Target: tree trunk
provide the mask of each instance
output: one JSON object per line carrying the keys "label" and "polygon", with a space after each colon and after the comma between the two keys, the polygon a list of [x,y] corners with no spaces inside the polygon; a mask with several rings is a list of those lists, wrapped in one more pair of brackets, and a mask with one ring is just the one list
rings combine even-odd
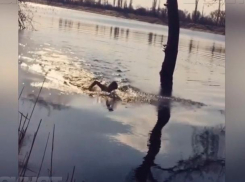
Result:
{"label": "tree trunk", "polygon": [[221,1],[222,0],[218,0],[219,2],[218,11],[216,25],[220,24],[219,23],[220,15]]}
{"label": "tree trunk", "polygon": [[204,6],[203,4],[202,13],[202,18],[204,14]]}
{"label": "tree trunk", "polygon": [[162,86],[162,88],[167,85],[166,84],[172,87],[173,74],[174,72],[177,56],[178,52],[179,34],[179,22],[178,5],[177,0],[167,0],[168,16],[168,24],[169,28],[168,33],[168,38],[167,45],[165,51],[165,56],[160,73],[161,88]]}
{"label": "tree trunk", "polygon": [[133,4],[132,6],[133,0],[130,0],[129,9],[133,9]]}
{"label": "tree trunk", "polygon": [[151,132],[148,143],[148,150],[147,155],[143,158],[143,162],[142,163],[135,171],[135,178],[140,182],[146,182],[151,180],[147,180],[151,178],[154,179],[150,181],[156,181],[153,176],[151,171],[151,167],[154,166],[155,162],[155,159],[160,150],[161,146],[161,142],[162,130],[166,125],[169,121],[170,117],[170,108],[169,103],[170,101],[168,99],[168,105],[162,106],[160,105],[158,109],[158,119],[156,124]]}
{"label": "tree trunk", "polygon": [[194,23],[198,22],[197,21],[197,12],[198,4],[199,0],[195,0],[195,4],[194,17]]}

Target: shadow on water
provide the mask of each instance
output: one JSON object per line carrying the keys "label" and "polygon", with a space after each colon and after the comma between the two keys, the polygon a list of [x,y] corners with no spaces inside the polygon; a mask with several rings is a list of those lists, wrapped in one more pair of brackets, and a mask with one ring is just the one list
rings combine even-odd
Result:
{"label": "shadow on water", "polygon": [[21,98],[21,100],[25,101],[29,101],[33,103],[37,100],[37,101],[37,105],[41,107],[41,108],[45,108],[48,112],[48,116],[50,116],[51,112],[51,111],[55,110],[59,111],[67,109],[71,108],[70,107],[65,105],[61,103],[57,103],[50,101],[46,101],[48,100],[40,96],[39,95],[38,100],[37,97],[35,94],[28,94],[26,98],[24,97]]}

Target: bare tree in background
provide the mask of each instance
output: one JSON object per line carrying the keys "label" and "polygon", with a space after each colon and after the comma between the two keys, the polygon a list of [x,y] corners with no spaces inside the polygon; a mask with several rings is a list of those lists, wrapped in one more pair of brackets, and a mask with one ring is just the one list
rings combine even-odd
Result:
{"label": "bare tree in background", "polygon": [[222,11],[216,10],[210,13],[210,17],[212,20],[212,21],[216,22],[216,25],[225,26],[225,11]]}
{"label": "bare tree in background", "polygon": [[221,9],[221,4],[223,0],[218,0],[218,13],[216,23],[217,25],[219,22]]}
{"label": "bare tree in background", "polygon": [[152,12],[155,13],[156,11],[157,4],[157,0],[153,0],[152,7]]}
{"label": "bare tree in background", "polygon": [[195,0],[195,4],[194,17],[194,23],[196,23],[198,18],[197,17],[198,6],[199,0]]}
{"label": "bare tree in background", "polygon": [[133,4],[133,0],[130,0],[129,7],[129,9],[133,9],[133,5],[131,4]]}
{"label": "bare tree in background", "polygon": [[118,0],[117,3],[118,8],[122,8],[123,2],[122,0]]}
{"label": "bare tree in background", "polygon": [[202,11],[202,16],[201,14],[202,18],[204,14],[204,10],[205,4],[203,4]]}
{"label": "bare tree in background", "polygon": [[225,4],[224,0],[204,0],[204,3],[208,5],[208,6],[212,6],[218,3],[217,15],[215,16],[217,16],[216,19],[216,25],[218,25],[220,21],[220,18],[222,13],[221,9],[224,4]]}
{"label": "bare tree in background", "polygon": [[159,0],[157,12],[160,13],[161,9],[160,3],[161,5],[161,0]]}
{"label": "bare tree in background", "polygon": [[127,0],[124,0],[124,9],[127,9]]}
{"label": "bare tree in background", "polygon": [[192,19],[194,23],[198,23],[202,16],[200,11],[197,10],[197,11],[194,10],[192,14]]}

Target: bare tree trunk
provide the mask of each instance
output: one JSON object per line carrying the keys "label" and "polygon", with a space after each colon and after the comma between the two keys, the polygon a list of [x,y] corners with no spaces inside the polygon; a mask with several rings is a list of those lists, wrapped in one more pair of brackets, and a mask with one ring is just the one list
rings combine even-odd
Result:
{"label": "bare tree trunk", "polygon": [[163,105],[159,104],[158,109],[158,118],[156,123],[152,131],[151,131],[148,143],[148,150],[147,155],[143,158],[143,162],[142,163],[135,171],[135,178],[140,182],[146,182],[151,180],[147,180],[152,178],[151,182],[156,181],[153,176],[152,172],[151,171],[151,167],[154,166],[155,162],[154,162],[156,157],[160,150],[161,146],[161,142],[162,130],[166,125],[169,121],[171,115],[170,108],[170,102],[169,100]]}
{"label": "bare tree trunk", "polygon": [[130,0],[129,7],[129,9],[133,9],[133,5],[131,4],[133,4],[133,0]]}
{"label": "bare tree trunk", "polygon": [[[168,40],[167,45],[165,51],[165,56],[164,61],[162,65],[162,69],[160,72],[161,84],[160,95],[165,96],[171,97],[172,89],[172,79],[178,52],[179,32],[179,22],[178,7],[177,0],[167,0],[168,16],[168,24],[169,28],[168,33]],[[152,181],[156,181],[153,176],[151,172],[151,168],[154,164],[155,157],[159,153],[161,146],[161,136],[162,128],[167,124],[169,120],[171,115],[170,110],[170,102],[168,99],[165,104],[159,103],[158,110],[158,119],[156,124],[152,131],[151,135],[150,135],[148,148],[149,148],[147,155],[144,158],[142,163],[135,171],[135,177],[138,181],[142,182],[146,182],[150,177]]]}
{"label": "bare tree trunk", "polygon": [[216,25],[220,24],[219,23],[220,15],[221,1],[222,0],[218,0],[219,2],[218,10],[217,19]]}
{"label": "bare tree trunk", "polygon": [[152,12],[155,13],[156,11],[157,0],[153,0],[152,7]]}
{"label": "bare tree trunk", "polygon": [[195,4],[194,17],[194,23],[198,22],[197,21],[197,12],[198,4],[199,0],[195,0]]}
{"label": "bare tree trunk", "polygon": [[178,52],[179,34],[179,19],[178,8],[178,4],[177,0],[167,0],[167,4],[166,5],[168,9],[168,24],[169,28],[168,33],[168,39],[165,51],[165,56],[160,73],[160,77],[161,85],[162,88],[167,85],[171,86],[172,84],[174,71]]}
{"label": "bare tree trunk", "polygon": [[127,9],[127,0],[124,0],[124,9]]}
{"label": "bare tree trunk", "polygon": [[204,14],[204,5],[203,3],[202,14],[202,18]]}

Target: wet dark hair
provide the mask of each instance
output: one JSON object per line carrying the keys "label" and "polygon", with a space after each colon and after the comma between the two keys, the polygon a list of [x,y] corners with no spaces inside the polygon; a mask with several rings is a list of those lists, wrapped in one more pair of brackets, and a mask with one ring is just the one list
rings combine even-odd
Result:
{"label": "wet dark hair", "polygon": [[108,87],[108,92],[110,92],[117,89],[118,87],[118,86],[117,82],[113,81]]}

